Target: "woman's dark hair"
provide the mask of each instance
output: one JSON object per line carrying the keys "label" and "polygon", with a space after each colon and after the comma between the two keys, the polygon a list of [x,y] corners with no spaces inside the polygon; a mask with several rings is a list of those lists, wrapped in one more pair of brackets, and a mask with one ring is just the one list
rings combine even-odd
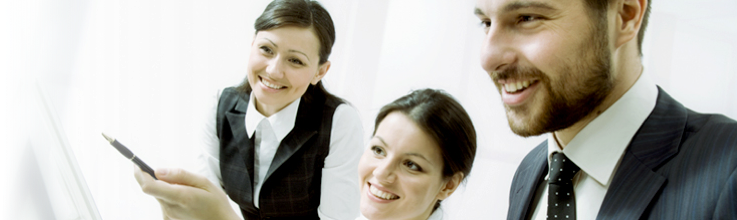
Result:
{"label": "woman's dark hair", "polygon": [[[461,105],[452,97],[448,94],[440,90],[426,89],[414,91],[382,107],[375,121],[374,136],[381,121],[389,114],[393,112],[400,112],[406,115],[428,134],[433,138],[435,142],[439,145],[443,160],[444,165],[442,174],[444,179],[448,179],[456,173],[461,172],[464,179],[468,176],[471,170],[476,152],[476,133],[470,117]],[[440,204],[439,200],[435,205],[433,210],[437,209]]]}
{"label": "woman's dark hair", "polygon": [[[312,28],[317,36],[320,43],[319,48],[319,64],[323,64],[327,62],[336,38],[334,24],[331,17],[325,8],[320,5],[317,1],[311,0],[275,0],[268,4],[264,11],[257,19],[254,24],[256,32],[289,26],[293,27]],[[307,92],[304,94],[309,94],[313,89],[317,89],[323,92],[328,96],[338,98],[327,92],[321,81],[314,85],[309,85]],[[244,92],[251,92],[250,84],[246,80],[237,88]]]}
{"label": "woman's dark hair", "polygon": [[324,64],[328,59],[335,40],[335,30],[333,22],[328,12],[318,2],[310,0],[275,0],[269,4],[261,15],[257,19],[254,25],[256,32],[266,30],[288,26],[292,26],[306,28],[313,28],[320,42],[319,58],[319,64]]}

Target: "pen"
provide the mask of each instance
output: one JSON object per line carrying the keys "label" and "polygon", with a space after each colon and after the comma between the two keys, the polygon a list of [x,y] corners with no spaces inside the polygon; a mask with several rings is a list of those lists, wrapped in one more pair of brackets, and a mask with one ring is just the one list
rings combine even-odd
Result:
{"label": "pen", "polygon": [[124,156],[130,160],[138,166],[145,172],[146,172],[151,175],[154,179],[158,180],[154,174],[154,170],[145,163],[128,149],[114,138],[108,136],[103,133],[102,134],[106,140],[108,140],[110,144],[118,150]]}

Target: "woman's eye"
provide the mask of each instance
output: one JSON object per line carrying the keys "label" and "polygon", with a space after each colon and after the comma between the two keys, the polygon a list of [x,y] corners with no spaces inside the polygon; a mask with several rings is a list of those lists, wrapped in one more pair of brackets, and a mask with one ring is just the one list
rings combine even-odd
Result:
{"label": "woman's eye", "polygon": [[382,148],[377,146],[372,146],[371,149],[372,151],[375,155],[386,156],[386,154]]}
{"label": "woman's eye", "polygon": [[412,161],[407,160],[409,161],[407,161],[403,164],[411,170],[420,172],[421,170],[422,172],[422,168],[414,162]]}
{"label": "woman's eye", "polygon": [[297,59],[290,59],[289,61],[295,64],[300,65],[304,65],[304,64],[301,60]]}
{"label": "woman's eye", "polygon": [[265,46],[261,46],[260,49],[263,52],[267,54],[271,54],[273,53],[271,49],[269,47]]}

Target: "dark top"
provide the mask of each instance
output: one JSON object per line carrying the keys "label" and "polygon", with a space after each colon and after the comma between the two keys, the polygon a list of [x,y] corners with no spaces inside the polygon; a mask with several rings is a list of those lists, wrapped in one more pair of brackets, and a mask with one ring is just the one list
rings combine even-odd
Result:
{"label": "dark top", "polygon": [[259,204],[260,208],[256,208],[253,201],[254,145],[253,140],[248,137],[245,125],[245,117],[251,91],[245,92],[232,87],[224,89],[220,98],[217,111],[217,133],[220,143],[220,166],[224,190],[234,202],[238,203],[245,219],[318,219],[317,210],[320,203],[322,170],[326,156],[328,155],[333,114],[342,101],[311,86],[301,98],[294,127],[281,142],[267,173],[260,193]]}

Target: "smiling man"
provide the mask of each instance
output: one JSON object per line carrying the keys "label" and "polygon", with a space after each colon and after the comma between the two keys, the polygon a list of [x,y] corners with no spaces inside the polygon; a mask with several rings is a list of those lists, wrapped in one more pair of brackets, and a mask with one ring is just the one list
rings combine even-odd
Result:
{"label": "smiling man", "polygon": [[523,160],[516,172],[511,186],[508,219],[737,219],[737,122],[721,115],[696,113],[684,107],[650,80],[641,62],[641,45],[649,11],[649,0],[478,0],[475,13],[486,28],[481,62],[500,92],[511,129],[522,137],[548,134],[548,139],[532,150]]}

